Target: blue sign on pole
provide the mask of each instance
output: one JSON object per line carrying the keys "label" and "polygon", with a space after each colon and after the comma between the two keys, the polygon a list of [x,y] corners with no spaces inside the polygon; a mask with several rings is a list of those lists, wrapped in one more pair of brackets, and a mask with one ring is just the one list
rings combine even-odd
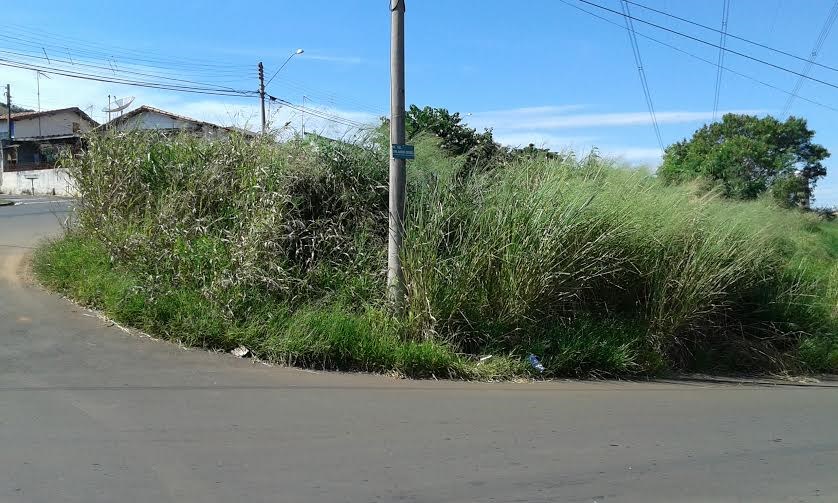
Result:
{"label": "blue sign on pole", "polygon": [[413,145],[401,144],[392,144],[392,157],[395,159],[415,159],[414,147]]}

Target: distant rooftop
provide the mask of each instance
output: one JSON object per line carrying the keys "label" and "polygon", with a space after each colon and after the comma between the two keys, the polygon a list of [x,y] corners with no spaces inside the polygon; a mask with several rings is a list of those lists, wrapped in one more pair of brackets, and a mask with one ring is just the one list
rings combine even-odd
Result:
{"label": "distant rooftop", "polygon": [[174,119],[197,124],[204,126],[221,129],[231,132],[235,132],[246,135],[254,135],[255,133],[241,128],[224,126],[196,119],[189,117],[164,110],[147,105],[143,105],[131,111],[114,118],[104,126],[107,127],[111,125],[118,124],[126,121],[133,117],[145,112],[157,113]]}
{"label": "distant rooftop", "polygon": [[[96,126],[98,126],[98,123],[78,107],[70,107],[66,108],[56,109],[50,110],[25,112],[11,113],[11,120],[19,120],[36,118],[49,116],[65,112],[71,112],[76,113]],[[8,115],[4,112],[0,117],[0,121],[8,120]]]}

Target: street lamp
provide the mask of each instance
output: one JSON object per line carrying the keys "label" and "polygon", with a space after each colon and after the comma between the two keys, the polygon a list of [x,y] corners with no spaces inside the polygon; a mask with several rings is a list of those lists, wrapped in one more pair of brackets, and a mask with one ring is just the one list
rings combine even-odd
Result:
{"label": "street lamp", "polygon": [[287,64],[294,56],[299,55],[304,53],[304,50],[301,48],[299,48],[290,55],[280,67],[267,82],[265,86],[269,85],[270,83]]}
{"label": "street lamp", "polygon": [[[299,48],[291,54],[267,82],[266,84],[264,80],[263,64],[260,62],[258,66],[260,85],[259,92],[261,111],[262,134],[267,133],[267,124],[265,112],[265,89],[270,83],[287,64],[294,56],[302,54],[305,50]],[[272,96],[271,98],[272,102],[274,99]]]}

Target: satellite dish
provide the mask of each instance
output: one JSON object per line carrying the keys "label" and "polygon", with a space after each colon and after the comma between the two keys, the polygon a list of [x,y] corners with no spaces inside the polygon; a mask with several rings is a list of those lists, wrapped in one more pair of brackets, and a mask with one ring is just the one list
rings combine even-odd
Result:
{"label": "satellite dish", "polygon": [[135,97],[131,96],[129,97],[121,98],[114,101],[113,105],[102,109],[103,112],[118,112],[123,110],[130,106],[135,99]]}

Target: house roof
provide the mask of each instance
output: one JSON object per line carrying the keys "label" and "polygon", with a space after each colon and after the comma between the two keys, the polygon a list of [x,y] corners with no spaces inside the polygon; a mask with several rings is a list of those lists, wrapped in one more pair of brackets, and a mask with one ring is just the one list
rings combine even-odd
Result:
{"label": "house roof", "polygon": [[[50,116],[65,112],[71,112],[75,113],[95,126],[100,125],[98,123],[78,107],[70,107],[66,108],[50,110],[46,110],[39,112],[34,111],[30,112],[11,113],[11,120],[19,120]],[[9,119],[6,113],[0,116],[0,121]]]}
{"label": "house roof", "polygon": [[108,122],[105,127],[124,122],[131,118],[139,115],[145,112],[155,113],[169,117],[173,119],[194,123],[200,125],[248,135],[252,135],[255,133],[239,128],[222,126],[217,124],[199,120],[157,108],[147,105],[143,105],[131,111],[117,117]]}

